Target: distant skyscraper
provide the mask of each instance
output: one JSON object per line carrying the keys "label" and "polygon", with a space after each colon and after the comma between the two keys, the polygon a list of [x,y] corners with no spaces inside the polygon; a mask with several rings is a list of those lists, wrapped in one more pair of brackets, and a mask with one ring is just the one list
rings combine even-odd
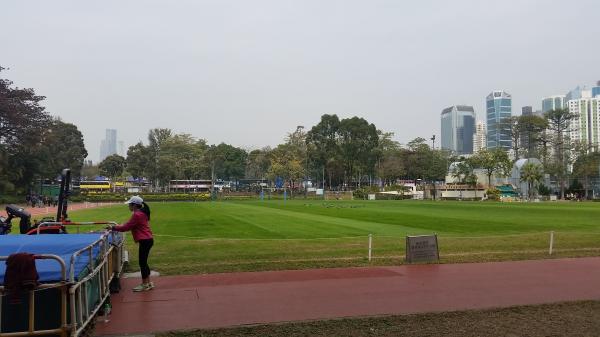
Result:
{"label": "distant skyscraper", "polygon": [[600,97],[600,81],[598,81],[596,86],[592,88],[592,97]]}
{"label": "distant skyscraper", "polygon": [[571,100],[580,99],[582,96],[582,91],[585,89],[583,89],[578,86],[574,89],[568,92],[566,95],[565,101],[567,102]]}
{"label": "distant skyscraper", "polygon": [[442,148],[445,149],[450,150],[457,154],[469,154],[473,153],[473,137],[475,133],[475,113],[472,106],[458,105],[444,109],[441,114],[441,140]]}
{"label": "distant skyscraper", "polygon": [[106,134],[105,139],[101,141],[100,157],[100,161],[104,160],[105,158],[109,156],[117,153],[117,130],[113,129],[106,129]]}
{"label": "distant skyscraper", "polygon": [[511,142],[509,120],[512,114],[512,96],[506,92],[502,91],[494,91],[488,95],[486,99],[487,127],[487,133],[486,137],[487,141],[487,148],[490,149],[501,148],[505,150],[510,150],[512,146],[512,140]]}
{"label": "distant skyscraper", "polygon": [[566,107],[566,95],[554,95],[556,96],[552,96],[544,98],[543,97],[542,104],[542,113],[545,113],[549,111],[564,108]]}
{"label": "distant skyscraper", "polygon": [[125,146],[123,141],[118,141],[118,146],[119,150],[118,153],[120,156],[125,157]]}
{"label": "distant skyscraper", "polygon": [[580,142],[591,146],[597,150],[600,143],[600,96],[594,97],[592,95],[593,91],[584,89],[579,91],[578,99],[572,99],[568,101],[568,108],[570,113],[576,115],[576,118],[572,119],[569,132],[571,140]]}
{"label": "distant skyscraper", "polygon": [[486,125],[484,121],[477,121],[475,134],[473,140],[473,149],[475,153],[480,151],[481,150],[486,148]]}
{"label": "distant skyscraper", "polygon": [[538,110],[534,111],[532,107],[530,106],[525,106],[523,107],[522,108],[522,116],[543,116],[542,111]]}

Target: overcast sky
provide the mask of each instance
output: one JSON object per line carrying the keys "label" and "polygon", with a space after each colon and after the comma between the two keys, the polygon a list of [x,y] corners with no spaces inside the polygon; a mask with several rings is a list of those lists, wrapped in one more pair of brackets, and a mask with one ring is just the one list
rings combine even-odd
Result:
{"label": "overcast sky", "polygon": [[146,139],[149,128],[168,128],[205,139],[211,144],[223,142],[249,149],[278,144],[299,125],[309,128],[318,123],[322,114],[336,114],[341,117],[361,116],[382,130],[395,133],[395,139],[403,144],[416,137],[439,136],[441,109],[456,104],[474,105],[479,120],[484,118],[485,95],[494,90],[505,90],[513,95],[513,114],[520,114],[523,105],[541,109],[541,97],[565,93],[578,85],[594,85],[600,78],[600,0],[542,1],[514,0],[390,1],[312,0],[234,1],[148,1],[51,1],[3,0],[0,9],[0,65],[11,68],[1,75],[48,98],[43,102],[50,113],[78,126],[84,135],[90,160],[98,161],[100,144],[107,128],[118,129],[118,138],[128,146]]}

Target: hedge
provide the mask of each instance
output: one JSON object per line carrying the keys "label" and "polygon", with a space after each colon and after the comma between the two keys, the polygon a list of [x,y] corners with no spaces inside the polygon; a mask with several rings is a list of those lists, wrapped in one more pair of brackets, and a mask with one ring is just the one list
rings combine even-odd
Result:
{"label": "hedge", "polygon": [[[146,201],[152,202],[163,201],[207,201],[211,199],[210,194],[206,193],[200,193],[188,194],[181,193],[177,194],[145,194],[139,195]],[[92,202],[123,202],[129,199],[132,196],[128,194],[89,194],[85,195],[70,196],[69,200],[76,202],[81,202],[85,201]]]}

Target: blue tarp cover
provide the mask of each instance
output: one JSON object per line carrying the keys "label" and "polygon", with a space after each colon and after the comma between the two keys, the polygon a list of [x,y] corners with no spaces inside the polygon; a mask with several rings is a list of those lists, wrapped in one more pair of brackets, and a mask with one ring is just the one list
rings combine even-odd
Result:
{"label": "blue tarp cover", "polygon": [[[0,256],[8,256],[15,253],[48,254],[52,254],[60,256],[66,264],[67,280],[70,274],[70,266],[71,256],[80,249],[84,248],[97,241],[101,238],[102,234],[47,234],[43,235],[0,235]],[[40,278],[40,282],[52,282],[61,280],[61,269],[59,263],[54,260],[36,260],[36,267]],[[89,251],[79,255],[75,263],[75,277],[82,276],[90,272],[86,270],[89,262]],[[4,278],[6,266],[4,261],[0,261],[0,285],[4,283]],[[93,252],[95,260],[98,258],[100,247],[96,245]]]}

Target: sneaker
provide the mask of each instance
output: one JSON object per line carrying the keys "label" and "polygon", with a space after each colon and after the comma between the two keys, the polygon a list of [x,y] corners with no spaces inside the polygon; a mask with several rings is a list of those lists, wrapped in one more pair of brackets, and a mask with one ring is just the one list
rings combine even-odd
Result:
{"label": "sneaker", "polygon": [[143,283],[137,286],[132,289],[135,292],[140,292],[150,290],[154,287],[152,283],[147,284]]}

